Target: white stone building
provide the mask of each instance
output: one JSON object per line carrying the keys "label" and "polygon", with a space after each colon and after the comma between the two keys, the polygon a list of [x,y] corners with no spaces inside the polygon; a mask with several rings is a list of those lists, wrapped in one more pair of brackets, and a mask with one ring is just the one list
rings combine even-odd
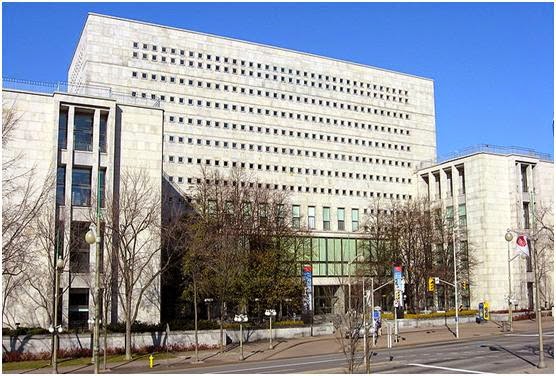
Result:
{"label": "white stone building", "polygon": [[[488,301],[492,310],[507,310],[509,288],[507,246],[514,257],[516,234],[531,234],[535,225],[538,229],[542,226],[534,221],[542,220],[547,225],[553,225],[553,162],[550,155],[545,155],[526,149],[485,146],[477,148],[472,148],[441,163],[422,163],[417,175],[418,195],[428,197],[433,209],[443,208],[458,226],[457,244],[467,248],[476,265],[472,268],[469,283],[469,291],[463,291],[464,302],[476,309],[480,301]],[[533,277],[531,260],[518,257],[511,262],[512,297],[518,308],[533,308]],[[550,307],[553,303],[553,246],[544,233],[535,245],[539,254],[541,306]],[[509,245],[504,237],[508,229],[514,231],[513,240]]]}
{"label": "white stone building", "polygon": [[[316,314],[343,311],[345,299],[338,285],[346,281],[349,262],[362,252],[359,230],[371,199],[407,200],[428,194],[437,206],[433,181],[438,175],[444,207],[464,204],[468,237],[482,262],[471,282],[470,305],[484,299],[491,300],[493,309],[504,308],[504,259],[496,256],[505,249],[504,235],[507,227],[519,230],[519,212],[513,204],[525,198],[513,193],[517,179],[511,166],[517,161],[536,165],[535,181],[544,201],[552,197],[552,163],[543,160],[482,153],[423,168],[423,162],[436,159],[434,82],[430,79],[260,44],[97,14],[89,14],[68,71],[69,87],[61,89],[72,94],[42,94],[7,89],[4,81],[4,98],[10,100],[23,115],[15,149],[36,148],[29,160],[57,167],[59,216],[65,220],[68,237],[74,223],[85,222],[83,204],[95,197],[97,168],[105,171],[106,191],[117,189],[120,171],[127,166],[147,169],[155,187],[172,186],[180,199],[184,201],[200,177],[201,166],[210,166],[225,174],[235,167],[246,169],[269,188],[290,192],[292,220],[311,230],[312,259],[306,261],[313,266]],[[85,273],[73,279],[62,304],[66,321],[74,313],[77,321],[91,317],[90,274]],[[512,268],[523,277],[514,279],[514,291],[526,295],[528,274],[521,271],[523,261],[514,261]],[[76,113],[88,117],[85,147],[77,146],[74,135],[79,128]],[[143,310],[139,320],[157,322],[161,319],[160,304]],[[30,318],[13,318],[21,323],[48,325],[38,312],[25,312]],[[82,251],[83,262],[94,268],[94,247]],[[46,135],[37,146],[33,145],[37,121]],[[452,198],[446,197],[446,170],[452,171]],[[465,195],[457,194],[458,181],[465,190]],[[491,216],[491,204],[502,212]],[[116,307],[112,307],[113,320],[120,316]],[[14,316],[25,311],[13,305]],[[101,138],[107,145],[98,153]],[[500,182],[508,192],[500,195]],[[74,184],[83,177],[85,184]]]}
{"label": "white stone building", "polygon": [[[419,161],[435,158],[436,150],[433,80],[294,51],[174,28],[95,14],[89,14],[68,73],[68,81],[108,87],[115,91],[141,98],[160,100],[165,112],[163,165],[165,173],[179,192],[190,192],[200,175],[200,166],[212,166],[225,174],[233,167],[243,167],[269,188],[291,192],[292,215],[313,232],[315,256],[313,261],[317,301],[321,296],[319,285],[338,285],[338,276],[347,276],[347,264],[358,252],[353,232],[357,231],[370,199],[377,197],[407,201],[415,195],[414,172]],[[331,312],[331,303],[322,303],[316,311]]]}

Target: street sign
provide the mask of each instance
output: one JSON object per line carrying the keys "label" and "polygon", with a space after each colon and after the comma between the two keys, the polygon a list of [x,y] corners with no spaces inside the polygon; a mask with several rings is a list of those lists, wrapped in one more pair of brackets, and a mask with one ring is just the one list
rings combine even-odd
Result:
{"label": "street sign", "polygon": [[435,277],[435,284],[438,285],[440,284],[440,280],[439,277]]}

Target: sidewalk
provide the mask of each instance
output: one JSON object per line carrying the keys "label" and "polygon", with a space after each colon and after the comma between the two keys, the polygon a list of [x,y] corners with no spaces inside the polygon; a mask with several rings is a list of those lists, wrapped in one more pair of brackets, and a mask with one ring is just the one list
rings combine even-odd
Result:
{"label": "sidewalk", "polygon": [[[270,359],[274,360],[306,356],[328,354],[341,352],[341,344],[336,335],[327,335],[329,336],[308,337],[284,340],[280,339],[273,341],[274,349],[269,349],[269,341],[262,341],[244,344],[244,362],[250,362]],[[453,325],[427,328],[410,328],[400,331],[400,342],[393,345],[397,347],[416,346],[424,344],[460,341],[481,337],[506,334],[498,324],[492,321],[480,324],[472,323],[460,325],[459,330],[460,338],[456,340],[453,333],[455,329]],[[195,363],[194,352],[172,354],[176,357],[165,359],[157,359],[155,354],[154,369],[149,369],[149,356],[145,355],[129,361],[110,363],[108,372],[115,369],[119,372],[134,373],[149,371],[156,372],[157,368],[161,370],[173,364],[190,365],[194,367],[206,365],[216,365],[239,362],[240,350],[238,345],[234,344],[235,346],[222,353],[216,350],[209,350],[199,351],[199,357],[200,363]],[[69,373],[73,372],[86,373],[92,373],[94,368],[90,365],[64,367],[62,362],[59,367],[60,373]],[[514,332],[531,331],[536,330],[536,325],[534,321],[514,321]],[[50,372],[50,368],[40,368],[42,369],[13,371],[8,373],[41,373]],[[553,320],[551,316],[543,320],[543,330],[553,330]],[[384,348],[388,345],[384,330],[382,335],[377,342],[377,348]],[[363,342],[361,338],[361,347]]]}

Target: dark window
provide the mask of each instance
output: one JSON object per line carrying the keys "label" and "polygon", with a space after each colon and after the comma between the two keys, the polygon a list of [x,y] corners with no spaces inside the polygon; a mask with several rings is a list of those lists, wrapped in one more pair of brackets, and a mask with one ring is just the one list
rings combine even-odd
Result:
{"label": "dark window", "polygon": [[528,192],[528,188],[527,171],[527,165],[521,165],[521,169],[522,187],[522,192]]}
{"label": "dark window", "polygon": [[107,149],[107,129],[108,113],[104,112],[102,112],[100,118],[100,125],[99,144],[100,152],[105,153],[106,153]]}
{"label": "dark window", "polygon": [[72,175],[72,205],[79,206],[90,206],[91,190],[91,169],[74,168]]}
{"label": "dark window", "polygon": [[100,172],[99,176],[100,182],[99,186],[100,196],[100,206],[104,208],[105,206],[105,186],[106,180],[105,182],[106,174],[106,169],[101,169]]}
{"label": "dark window", "polygon": [[523,210],[524,228],[526,229],[530,229],[530,223],[529,208],[529,204],[528,202],[524,202],[523,205]]}
{"label": "dark window", "polygon": [[84,151],[92,151],[93,131],[93,112],[87,111],[75,111],[74,130],[74,149]]}
{"label": "dark window", "polygon": [[56,198],[56,203],[59,205],[65,205],[65,173],[66,169],[65,166],[62,166],[57,168],[57,177]]}
{"label": "dark window", "polygon": [[68,317],[68,324],[69,328],[87,328],[88,324],[89,314],[89,290],[86,288],[71,288],[69,294],[69,300],[68,304],[69,308]]}
{"label": "dark window", "polygon": [[59,117],[58,140],[58,148],[61,149],[66,149],[67,147],[67,136],[68,114],[68,108],[64,107],[60,110]]}
{"label": "dark window", "polygon": [[85,238],[86,233],[89,231],[90,222],[72,222],[70,241],[70,272],[77,273],[89,273],[89,251],[90,247]]}

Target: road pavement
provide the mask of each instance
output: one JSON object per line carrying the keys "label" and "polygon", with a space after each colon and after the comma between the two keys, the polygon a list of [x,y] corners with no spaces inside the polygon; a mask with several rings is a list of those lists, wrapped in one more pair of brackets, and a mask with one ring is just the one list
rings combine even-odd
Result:
{"label": "road pavement", "polygon": [[[553,373],[553,321],[551,317],[543,320],[545,347],[545,358],[548,369],[541,370],[535,367],[538,357],[538,339],[535,322],[530,320],[514,322],[514,333],[503,332],[497,323],[491,322],[484,324],[460,324],[460,339],[454,339],[453,328],[447,326],[423,329],[404,329],[401,333],[401,340],[391,349],[387,349],[385,336],[380,338],[371,356],[371,373]],[[246,360],[239,362],[239,348],[234,348],[222,353],[212,350],[200,351],[200,363],[194,362],[193,353],[182,353],[171,359],[155,359],[155,367],[149,370],[147,356],[130,362],[122,362],[110,365],[110,373],[310,373],[346,373],[346,359],[341,350],[340,343],[335,336],[321,336],[276,341],[274,349],[270,350],[266,341],[245,344],[244,350]],[[72,367],[59,367],[62,373],[92,373],[92,366],[76,366]],[[18,373],[44,373],[44,369],[20,371]],[[362,353],[358,352],[358,361],[362,363]],[[364,372],[362,364],[357,371]]]}

